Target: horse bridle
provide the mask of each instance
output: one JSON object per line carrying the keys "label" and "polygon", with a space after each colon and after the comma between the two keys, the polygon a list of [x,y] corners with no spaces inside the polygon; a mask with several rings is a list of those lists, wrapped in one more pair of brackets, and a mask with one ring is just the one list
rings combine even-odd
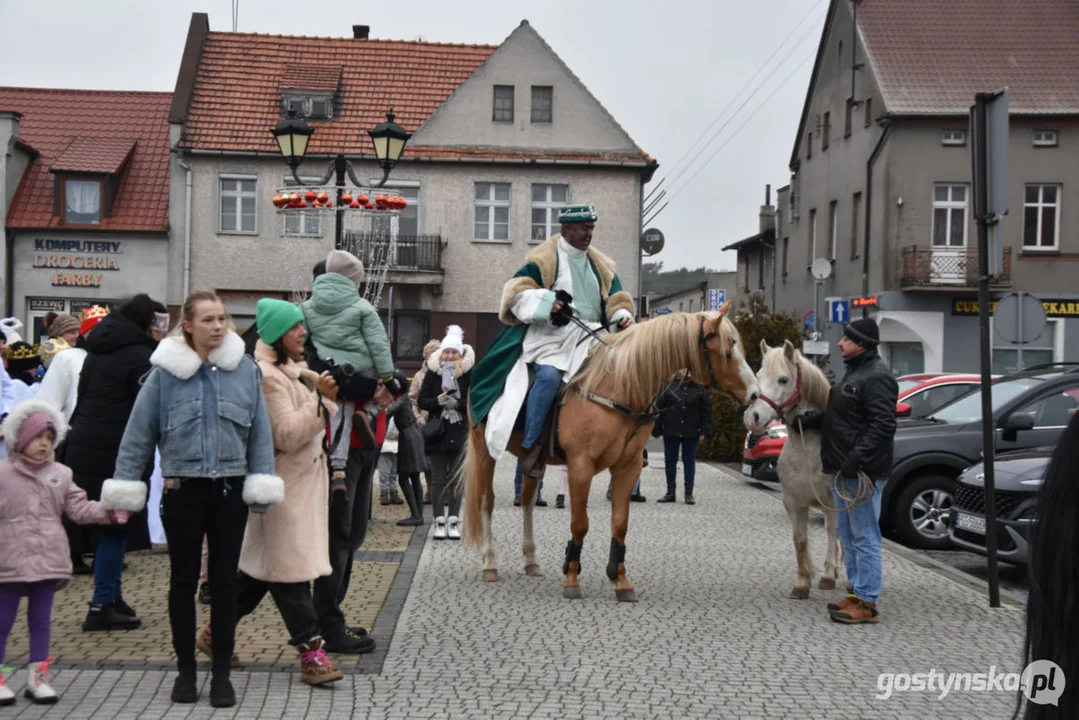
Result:
{"label": "horse bridle", "polygon": [[796,383],[794,392],[781,405],[761,392],[757,397],[773,408],[778,418],[782,420],[785,419],[784,411],[795,406],[800,402],[802,394],[802,368],[800,363],[796,361]]}
{"label": "horse bridle", "polygon": [[[700,327],[699,332],[699,344],[703,349],[705,357],[705,365],[709,378],[709,382],[706,387],[711,390],[718,390],[729,396],[736,402],[741,402],[739,398],[732,392],[721,387],[718,382],[714,371],[708,346],[708,342],[713,339],[720,337],[719,333],[715,331],[706,334],[704,330],[705,322],[704,315],[699,318]],[[734,341],[732,338],[730,346],[734,347]]]}

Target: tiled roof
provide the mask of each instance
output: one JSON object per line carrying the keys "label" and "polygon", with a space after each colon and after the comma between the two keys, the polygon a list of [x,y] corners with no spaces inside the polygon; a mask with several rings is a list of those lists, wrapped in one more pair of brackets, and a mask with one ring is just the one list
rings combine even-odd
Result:
{"label": "tiled roof", "polygon": [[67,171],[93,173],[118,173],[137,143],[129,139],[90,137],[75,137],[53,162],[50,169],[51,172]]}
{"label": "tiled roof", "polygon": [[858,22],[869,53],[870,63],[880,82],[887,111],[899,114],[966,114],[977,92],[1010,87],[1010,112],[1037,114],[1079,114],[1079,2],[1072,0],[865,0],[858,8]]}
{"label": "tiled roof", "polygon": [[[385,113],[392,105],[398,123],[412,133],[494,50],[495,46],[439,44],[422,42],[210,32],[204,44],[181,146],[196,149],[278,152],[269,130],[281,120],[281,91],[285,76],[296,79],[296,68],[310,65],[344,67],[332,121],[307,121],[316,129],[307,152],[314,154],[372,154],[367,131],[385,120]],[[320,86],[295,89],[323,90],[324,73],[317,73],[310,82]]]}
{"label": "tiled roof", "polygon": [[[112,141],[137,144],[119,185],[111,217],[101,219],[100,230],[162,232],[168,231],[169,161],[168,113],[172,93],[93,91],[0,87],[0,108],[21,112],[20,139],[40,153],[25,172],[8,213],[7,226],[13,228],[38,228],[61,227],[60,218],[53,214],[55,175],[49,171],[77,138],[98,138],[95,142],[86,141],[85,148],[92,149],[104,137],[108,148],[116,148]],[[74,160],[110,163],[111,158],[80,150]],[[76,142],[76,148],[84,147],[83,142]]]}
{"label": "tiled roof", "polygon": [[[308,154],[374,155],[367,132],[385,119],[385,113],[392,105],[398,123],[412,133],[493,53],[497,46],[452,44],[405,41],[209,32],[203,47],[181,146],[191,149],[278,153],[269,130],[281,120],[281,89],[321,91],[337,89],[335,69],[342,68],[332,121],[307,120],[314,130]],[[654,162],[643,152],[605,153],[565,150],[523,150],[481,147],[420,147],[409,145],[404,159],[461,159],[550,160],[569,162]]]}

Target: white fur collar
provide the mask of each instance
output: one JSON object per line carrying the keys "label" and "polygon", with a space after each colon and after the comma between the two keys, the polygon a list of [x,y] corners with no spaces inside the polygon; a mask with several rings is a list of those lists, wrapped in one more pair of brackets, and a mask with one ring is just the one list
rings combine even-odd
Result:
{"label": "white fur collar", "polygon": [[[162,368],[180,380],[186,380],[195,375],[203,364],[198,354],[179,336],[171,336],[161,341],[151,358],[152,365]],[[245,346],[243,341],[235,332],[229,331],[221,345],[209,354],[209,363],[228,371],[234,370],[240,365],[245,353]]]}
{"label": "white fur collar", "polygon": [[28,399],[17,404],[6,417],[2,425],[8,458],[13,460],[16,456],[15,449],[19,428],[31,415],[37,412],[43,412],[48,415],[56,431],[56,437],[53,445],[55,449],[64,439],[68,430],[68,425],[63,416],[51,403],[37,399]]}
{"label": "white fur collar", "polygon": [[[465,374],[474,367],[476,360],[475,351],[471,345],[465,344],[462,358],[461,375]],[[440,373],[440,361],[441,353],[437,351],[429,355],[426,365],[428,371]]]}

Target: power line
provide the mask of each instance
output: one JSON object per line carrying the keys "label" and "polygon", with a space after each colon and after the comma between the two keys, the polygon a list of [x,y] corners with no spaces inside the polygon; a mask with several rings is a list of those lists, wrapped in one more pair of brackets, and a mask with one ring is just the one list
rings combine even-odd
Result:
{"label": "power line", "polygon": [[[823,0],[818,1],[803,18],[796,23],[794,27],[754,74],[722,110],[712,122],[694,141],[663,178],[672,177],[685,159],[689,156],[693,149],[708,132],[716,125],[737,99],[754,81],[786,44],[802,25],[807,18],[815,12]],[[797,47],[804,39],[805,35],[793,46]],[[707,144],[700,151],[704,150]]]}

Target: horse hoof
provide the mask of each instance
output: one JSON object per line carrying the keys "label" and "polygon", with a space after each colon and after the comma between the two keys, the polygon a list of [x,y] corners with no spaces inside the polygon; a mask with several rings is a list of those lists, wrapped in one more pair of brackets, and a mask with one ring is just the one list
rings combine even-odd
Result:
{"label": "horse hoof", "polygon": [[818,584],[818,588],[822,590],[834,590],[836,587],[836,580],[831,578],[826,578],[822,577]]}
{"label": "horse hoof", "polygon": [[796,599],[803,600],[809,598],[809,587],[795,587],[789,595],[790,599]]}
{"label": "horse hoof", "polygon": [[616,598],[618,602],[625,602],[634,603],[638,602],[634,589],[624,589],[620,590],[616,590]]}
{"label": "horse hoof", "polygon": [[563,587],[563,597],[566,599],[582,599],[582,594],[580,586],[573,586],[571,587]]}
{"label": "horse hoof", "polygon": [[497,569],[485,569],[483,572],[483,582],[497,582],[498,578]]}
{"label": "horse hoof", "polygon": [[525,566],[525,572],[527,576],[532,577],[543,577],[543,572],[538,564],[530,564]]}

